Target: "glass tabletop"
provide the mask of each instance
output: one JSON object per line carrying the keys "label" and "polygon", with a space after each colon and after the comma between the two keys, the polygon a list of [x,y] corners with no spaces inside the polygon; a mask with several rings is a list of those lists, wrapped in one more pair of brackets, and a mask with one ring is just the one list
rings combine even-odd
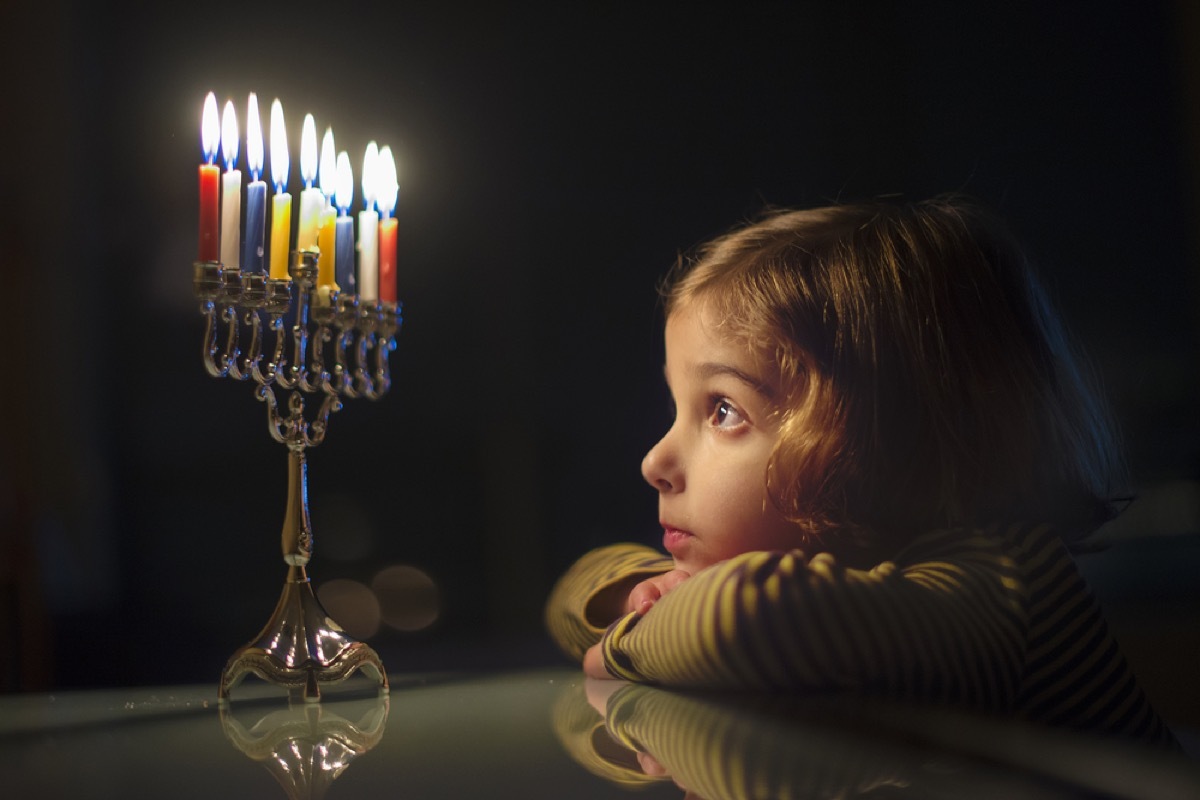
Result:
{"label": "glass tabletop", "polygon": [[352,681],[317,703],[291,703],[273,687],[248,680],[226,706],[217,702],[215,686],[201,685],[0,696],[0,783],[11,797],[125,798],[147,796],[181,798],[563,797],[726,798],[755,797],[1093,797],[1200,798],[1200,772],[1189,757],[932,708],[916,708],[842,696],[792,697],[671,692],[618,682],[585,680],[577,670],[550,668],[490,674],[438,673],[390,676],[392,690],[385,696]]}

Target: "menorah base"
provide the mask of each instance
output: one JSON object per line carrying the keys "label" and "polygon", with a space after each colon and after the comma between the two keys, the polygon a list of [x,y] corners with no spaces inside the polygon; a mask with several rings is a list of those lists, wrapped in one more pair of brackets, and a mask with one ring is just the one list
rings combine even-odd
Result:
{"label": "menorah base", "polygon": [[222,674],[218,696],[222,703],[228,702],[231,692],[247,675],[254,674],[268,683],[287,688],[292,699],[302,698],[306,702],[319,702],[321,686],[342,682],[360,669],[378,682],[380,693],[388,693],[389,686],[386,672],[379,657],[371,647],[352,638],[332,620],[316,598],[303,566],[291,566],[279,601],[272,617],[256,639],[236,651],[229,660]]}

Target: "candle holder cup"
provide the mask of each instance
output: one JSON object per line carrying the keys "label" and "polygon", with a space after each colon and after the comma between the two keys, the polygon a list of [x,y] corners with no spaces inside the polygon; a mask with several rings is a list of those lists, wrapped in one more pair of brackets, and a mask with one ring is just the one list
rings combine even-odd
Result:
{"label": "candle holder cup", "polygon": [[[254,381],[256,397],[267,405],[269,435],[288,449],[288,490],[282,533],[282,553],[287,569],[283,590],[273,614],[258,636],[232,654],[221,676],[218,699],[227,703],[232,690],[250,673],[289,690],[290,697],[319,702],[321,686],[343,681],[359,670],[377,681],[381,692],[387,693],[389,679],[375,650],[347,634],[327,613],[314,594],[305,568],[312,557],[313,539],[308,511],[306,450],[324,441],[331,415],[342,409],[342,399],[381,399],[391,387],[389,356],[402,323],[400,303],[362,302],[359,298],[316,286],[317,254],[309,250],[290,253],[289,279],[276,279],[204,261],[194,263],[193,289],[205,319],[203,363],[210,376]],[[306,398],[321,401],[311,420],[306,413]],[[296,314],[289,331],[283,320],[290,310]],[[281,404],[276,391],[288,393]]]}

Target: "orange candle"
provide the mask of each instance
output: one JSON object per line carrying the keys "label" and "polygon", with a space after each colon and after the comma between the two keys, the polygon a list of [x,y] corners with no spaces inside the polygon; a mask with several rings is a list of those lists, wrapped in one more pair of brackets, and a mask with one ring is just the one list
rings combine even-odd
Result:
{"label": "orange candle", "polygon": [[202,147],[206,162],[199,167],[199,243],[198,260],[208,262],[218,262],[219,255],[219,169],[214,162],[216,157],[220,137],[217,105],[214,93],[209,92],[205,100],[202,118]]}
{"label": "orange candle", "polygon": [[288,265],[290,246],[291,196],[286,190],[290,164],[286,133],[280,100],[276,99],[272,103],[270,146],[271,170],[276,192],[272,200],[272,215],[269,278],[281,280],[289,278]]}
{"label": "orange candle", "polygon": [[384,302],[395,303],[397,298],[396,288],[396,258],[397,220],[391,216],[396,203],[398,188],[395,164],[390,147],[384,146],[380,151],[378,164],[377,197],[377,204],[381,218],[378,233],[379,240],[378,257],[379,268],[378,277],[379,299]]}

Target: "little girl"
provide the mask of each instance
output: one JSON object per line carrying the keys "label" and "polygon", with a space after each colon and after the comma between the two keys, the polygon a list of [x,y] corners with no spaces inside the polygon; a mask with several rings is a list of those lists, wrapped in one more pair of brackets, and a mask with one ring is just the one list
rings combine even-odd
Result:
{"label": "little girl", "polygon": [[945,702],[1047,723],[1173,744],[1173,738],[1139,688],[1066,549],[1114,515],[1121,470],[1110,428],[1024,255],[997,219],[961,199],[947,197],[916,204],[874,203],[778,213],[713,241],[678,266],[665,289],[666,380],[675,404],[675,421],[642,462],[643,477],[658,491],[665,557],[643,545],[615,544],[584,555],[559,581],[549,598],[545,617],[552,637],[592,675],[674,687],[849,690],[927,702]]}

